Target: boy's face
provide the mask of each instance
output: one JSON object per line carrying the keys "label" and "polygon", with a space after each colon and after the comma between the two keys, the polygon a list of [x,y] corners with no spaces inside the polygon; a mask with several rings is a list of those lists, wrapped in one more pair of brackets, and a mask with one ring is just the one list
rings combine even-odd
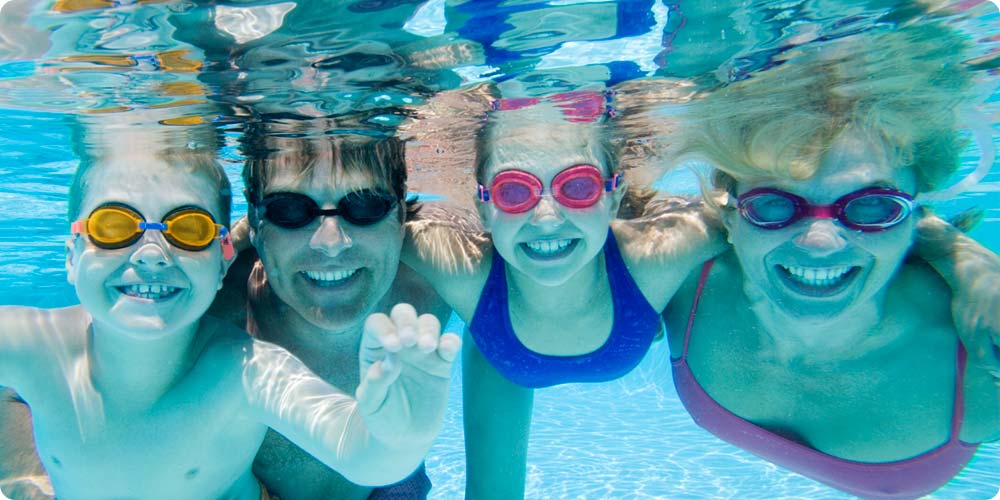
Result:
{"label": "boy's face", "polygon": [[[168,242],[159,230],[149,229],[132,245],[116,249],[99,248],[86,234],[69,240],[67,267],[70,283],[74,284],[81,304],[92,316],[95,322],[129,333],[146,337],[162,335],[193,324],[203,315],[213,300],[230,262],[223,258],[218,237],[204,250],[184,250]],[[170,211],[183,206],[194,206],[209,212],[216,221],[222,218],[217,184],[207,179],[188,174],[183,169],[169,166],[146,155],[139,164],[134,159],[118,158],[93,168],[77,220],[87,219],[96,208],[109,203],[125,204],[150,222],[160,222]]]}
{"label": "boy's face", "polygon": [[[389,289],[397,273],[403,237],[403,228],[398,203],[384,218],[371,225],[360,225],[349,222],[339,215],[316,217],[300,228],[280,227],[266,218],[260,219],[252,232],[252,241],[261,259],[270,287],[281,300],[308,322],[325,330],[339,333],[353,331],[375,308]],[[322,209],[337,208],[347,194],[364,189],[389,189],[367,175],[343,170],[327,161],[316,165],[309,175],[279,171],[270,176],[262,197],[282,192],[302,194],[310,198]]]}

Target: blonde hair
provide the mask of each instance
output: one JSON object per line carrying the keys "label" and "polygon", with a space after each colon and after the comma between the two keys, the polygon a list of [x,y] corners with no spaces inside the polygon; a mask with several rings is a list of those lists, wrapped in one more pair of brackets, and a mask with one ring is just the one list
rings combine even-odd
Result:
{"label": "blonde hair", "polygon": [[761,177],[807,179],[814,175],[822,157],[833,142],[848,129],[879,140],[888,159],[898,167],[915,169],[919,192],[932,190],[950,176],[958,166],[958,156],[965,144],[959,130],[955,109],[970,99],[971,76],[961,61],[967,42],[955,31],[940,25],[927,23],[898,27],[893,31],[865,33],[799,48],[781,65],[724,87],[691,104],[687,113],[687,125],[679,130],[683,153],[704,157],[725,175],[716,175],[716,181],[732,186],[726,175],[738,179]]}
{"label": "blonde hair", "polygon": [[[218,223],[228,227],[230,223],[232,198],[230,182],[222,166],[217,159],[217,152],[220,141],[217,129],[210,125],[188,126],[170,126],[151,123],[141,124],[142,130],[137,133],[132,133],[113,127],[99,127],[94,123],[87,123],[82,120],[75,120],[70,124],[73,147],[80,161],[69,189],[68,218],[71,222],[81,217],[80,210],[93,172],[105,164],[106,160],[115,154],[113,144],[126,144],[130,147],[148,148],[148,154],[164,163],[166,167],[180,169],[187,174],[204,178],[217,187],[218,199],[205,201],[217,204],[221,219]],[[138,169],[149,167],[140,164],[134,167]],[[158,185],[149,189],[162,189]]]}

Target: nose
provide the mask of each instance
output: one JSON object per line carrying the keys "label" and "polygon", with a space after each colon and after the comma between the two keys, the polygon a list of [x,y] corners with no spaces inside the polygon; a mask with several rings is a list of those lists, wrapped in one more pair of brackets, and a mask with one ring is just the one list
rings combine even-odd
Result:
{"label": "nose", "polygon": [[166,242],[162,235],[157,231],[151,231],[149,229],[140,241],[140,246],[131,254],[130,261],[134,266],[144,267],[155,270],[167,268],[174,264],[169,251],[165,248]]}
{"label": "nose", "polygon": [[549,195],[543,195],[536,206],[532,210],[531,223],[537,225],[559,225],[564,221],[564,217],[555,200]]}
{"label": "nose", "polygon": [[338,216],[321,216],[319,226],[314,232],[310,240],[310,248],[311,248],[332,257],[337,255],[353,246],[353,241],[344,227],[345,222]]}
{"label": "nose", "polygon": [[805,231],[795,238],[795,243],[802,248],[817,256],[823,256],[830,255],[839,251],[845,247],[847,242],[842,233],[843,229],[830,219],[822,218],[824,219],[813,219],[809,221]]}

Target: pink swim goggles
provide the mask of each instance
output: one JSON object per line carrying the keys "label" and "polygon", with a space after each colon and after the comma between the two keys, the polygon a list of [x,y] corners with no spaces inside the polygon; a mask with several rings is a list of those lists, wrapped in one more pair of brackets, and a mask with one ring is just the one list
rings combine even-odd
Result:
{"label": "pink swim goggles", "polygon": [[[575,209],[587,208],[596,204],[605,192],[612,192],[620,186],[621,174],[616,174],[609,178],[604,178],[597,167],[587,164],[578,164],[570,167],[558,173],[553,179],[551,185],[551,193],[554,199],[564,206]],[[489,189],[482,185],[478,185],[478,193],[480,201],[485,203],[492,202],[499,209],[505,212],[514,214],[528,212],[538,203],[545,191],[542,181],[533,174],[520,170],[505,170],[495,176]]]}

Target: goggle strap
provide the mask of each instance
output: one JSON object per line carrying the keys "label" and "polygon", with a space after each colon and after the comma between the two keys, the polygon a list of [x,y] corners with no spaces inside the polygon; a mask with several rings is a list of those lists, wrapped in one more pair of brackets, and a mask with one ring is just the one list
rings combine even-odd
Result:
{"label": "goggle strap", "polygon": [[478,187],[478,192],[480,201],[485,203],[490,201],[489,190],[484,186],[480,184]]}
{"label": "goggle strap", "polygon": [[604,181],[605,187],[604,185],[605,192],[611,192],[615,190],[619,187],[621,175],[622,174],[618,173],[611,178]]}
{"label": "goggle strap", "polygon": [[76,235],[85,234],[85,224],[86,220],[78,220],[71,223],[71,227],[70,232]]}
{"label": "goggle strap", "polygon": [[138,224],[139,229],[144,231],[150,229],[162,231],[167,231],[167,224],[160,222],[149,222],[143,221]]}
{"label": "goggle strap", "polygon": [[235,249],[230,237],[229,233],[224,226],[220,228],[220,234],[221,238],[220,242],[222,251],[223,258],[226,260],[232,259],[235,255]]}

